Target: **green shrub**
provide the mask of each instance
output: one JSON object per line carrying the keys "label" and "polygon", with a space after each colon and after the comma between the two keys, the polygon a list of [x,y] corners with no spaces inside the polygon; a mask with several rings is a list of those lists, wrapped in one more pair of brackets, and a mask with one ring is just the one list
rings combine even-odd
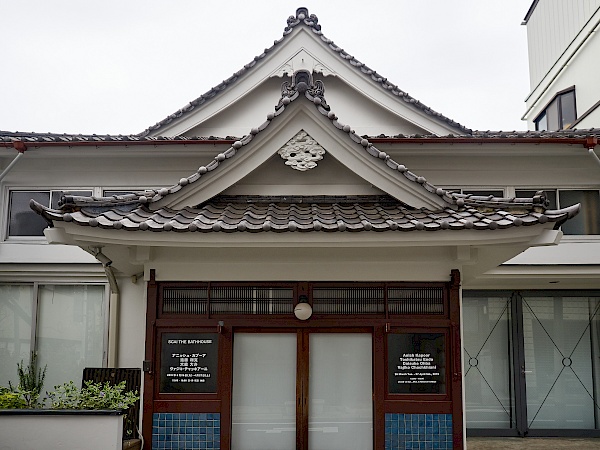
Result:
{"label": "green shrub", "polygon": [[25,406],[22,408],[36,408],[41,406],[39,400],[45,379],[47,366],[42,369],[37,369],[36,366],[37,354],[32,351],[30,360],[27,366],[24,366],[23,359],[17,366],[17,373],[19,380],[19,384],[15,387],[9,382],[9,387],[12,392],[19,395],[20,398],[25,401]]}
{"label": "green shrub", "polygon": [[125,391],[125,381],[113,386],[107,382],[103,384],[90,381],[85,381],[85,387],[80,389],[71,381],[62,385],[56,386],[54,391],[47,393],[51,409],[100,410],[126,410],[140,398],[137,392]]}
{"label": "green shrub", "polygon": [[20,393],[16,392],[12,392],[9,388],[0,387],[0,409],[22,409],[27,408],[27,403]]}

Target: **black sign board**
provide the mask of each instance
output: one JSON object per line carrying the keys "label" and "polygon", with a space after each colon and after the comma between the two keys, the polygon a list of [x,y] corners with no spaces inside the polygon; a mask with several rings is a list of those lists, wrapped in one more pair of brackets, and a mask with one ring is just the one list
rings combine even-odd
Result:
{"label": "black sign board", "polygon": [[165,393],[217,393],[218,342],[218,333],[166,333],[162,335],[161,360],[160,392]]}
{"label": "black sign board", "polygon": [[390,394],[443,394],[447,391],[445,385],[446,373],[445,335],[441,333],[403,333],[399,334],[388,334],[388,389]]}

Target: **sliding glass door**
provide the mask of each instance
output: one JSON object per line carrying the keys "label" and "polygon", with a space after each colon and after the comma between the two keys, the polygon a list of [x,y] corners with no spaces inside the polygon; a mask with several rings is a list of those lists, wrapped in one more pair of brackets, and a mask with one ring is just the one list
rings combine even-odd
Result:
{"label": "sliding glass door", "polygon": [[305,330],[295,333],[235,333],[233,347],[232,436],[232,450],[293,450],[307,447],[311,450],[368,450],[373,448],[373,436],[372,337],[371,333],[313,332]]}
{"label": "sliding glass door", "polygon": [[296,333],[239,333],[235,335],[233,358],[232,423],[232,450],[280,450],[296,448]]}
{"label": "sliding glass door", "polygon": [[572,436],[600,436],[600,291],[543,291],[465,291],[463,295],[465,383],[467,427],[469,435]]}
{"label": "sliding glass door", "polygon": [[369,450],[373,448],[372,372],[372,341],[371,334],[348,333],[311,333],[310,338],[309,379],[309,450]]}

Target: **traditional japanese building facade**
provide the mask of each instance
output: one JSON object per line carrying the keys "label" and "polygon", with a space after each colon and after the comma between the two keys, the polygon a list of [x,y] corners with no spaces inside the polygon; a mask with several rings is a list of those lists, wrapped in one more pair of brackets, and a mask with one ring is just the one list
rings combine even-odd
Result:
{"label": "traditional japanese building facade", "polygon": [[465,432],[502,435],[594,434],[597,424],[598,281],[597,218],[587,204],[599,195],[600,167],[592,155],[598,140],[595,132],[475,132],[432,110],[344,51],[323,34],[317,17],[301,7],[289,18],[283,37],[227,80],[138,136],[97,136],[1,132],[3,223],[4,240],[0,245],[0,284],[2,378],[12,377],[6,368],[36,349],[53,382],[78,377],[85,366],[140,367],[144,370],[142,433],[151,448],[179,448],[184,441],[201,448],[242,449],[398,449],[420,444],[435,448],[464,448]]}

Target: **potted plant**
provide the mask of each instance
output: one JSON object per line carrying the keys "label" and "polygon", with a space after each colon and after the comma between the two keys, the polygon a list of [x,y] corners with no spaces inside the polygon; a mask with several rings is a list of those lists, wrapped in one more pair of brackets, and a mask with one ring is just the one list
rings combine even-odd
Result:
{"label": "potted plant", "polygon": [[0,450],[9,449],[54,448],[73,449],[121,450],[123,446],[123,429],[124,411],[140,399],[137,392],[125,391],[125,382],[117,384],[86,382],[82,388],[78,388],[72,380],[56,387],[40,401],[40,395],[46,370],[36,372],[34,355],[29,364],[25,369],[22,362],[18,367],[19,385],[15,387],[9,384],[9,388],[0,388],[0,435],[2,439],[0,443]]}

